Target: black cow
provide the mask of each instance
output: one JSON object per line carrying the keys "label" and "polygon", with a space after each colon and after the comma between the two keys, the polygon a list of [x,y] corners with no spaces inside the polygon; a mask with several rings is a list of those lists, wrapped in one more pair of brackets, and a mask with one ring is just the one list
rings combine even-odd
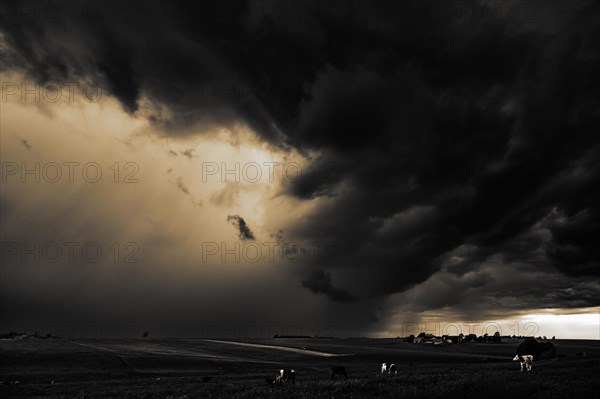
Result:
{"label": "black cow", "polygon": [[334,379],[336,375],[338,375],[343,376],[346,380],[348,377],[347,372],[344,366],[338,366],[336,367],[332,367],[331,370],[331,379]]}
{"label": "black cow", "polygon": [[287,382],[288,380],[293,383],[295,383],[295,370],[287,368],[285,369],[280,369],[279,373],[276,376],[275,382]]}

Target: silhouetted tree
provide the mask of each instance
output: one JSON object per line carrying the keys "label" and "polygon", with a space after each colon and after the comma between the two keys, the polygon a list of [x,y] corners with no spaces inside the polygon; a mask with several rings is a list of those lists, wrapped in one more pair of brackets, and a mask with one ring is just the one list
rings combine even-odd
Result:
{"label": "silhouetted tree", "polygon": [[500,331],[499,333],[498,331],[494,333],[493,338],[493,342],[496,343],[500,343],[501,341]]}
{"label": "silhouetted tree", "polygon": [[556,348],[553,344],[548,342],[542,343],[533,338],[525,339],[517,348],[516,353],[518,355],[533,355],[534,360],[544,359],[548,359],[556,357]]}
{"label": "silhouetted tree", "polygon": [[477,338],[476,334],[468,334],[464,339],[465,342],[476,342]]}

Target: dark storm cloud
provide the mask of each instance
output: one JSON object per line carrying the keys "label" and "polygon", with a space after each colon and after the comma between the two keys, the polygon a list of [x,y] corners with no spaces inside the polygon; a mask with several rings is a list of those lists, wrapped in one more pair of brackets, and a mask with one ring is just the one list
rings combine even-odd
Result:
{"label": "dark storm cloud", "polygon": [[242,240],[255,240],[255,236],[243,218],[237,215],[230,216],[230,214],[227,218],[227,222],[230,222],[238,231],[239,238]]}
{"label": "dark storm cloud", "polygon": [[338,302],[346,302],[355,300],[355,298],[343,289],[337,288],[332,285],[332,281],[331,274],[322,270],[317,270],[301,280],[302,286],[308,289],[315,294],[323,294],[333,301]]}
{"label": "dark storm cloud", "polygon": [[[232,1],[228,2],[146,2],[126,9],[128,18],[113,18],[109,12],[93,18],[52,19],[7,11],[1,26],[7,47],[2,69],[20,69],[39,82],[87,78],[97,80],[131,112],[137,111],[141,94],[154,105],[148,118],[172,134],[188,133],[190,127],[248,123],[267,143],[321,154],[312,163],[317,173],[305,175],[289,187],[288,194],[300,199],[333,198],[286,232],[291,237],[340,247],[334,266],[347,275],[343,285],[358,298],[374,298],[405,290],[437,275],[448,251],[469,243],[486,253],[502,251],[507,261],[529,261],[542,273],[561,272],[566,288],[574,279],[600,275],[596,238],[600,235],[600,180],[598,48],[600,44],[599,4],[595,2],[502,2],[497,9],[471,2],[290,2]],[[339,302],[353,298],[342,288],[333,288],[329,272],[307,270],[302,285]],[[447,271],[459,276],[477,269],[485,259],[470,260]],[[236,226],[242,239],[255,239],[242,217],[232,216],[227,219]],[[552,305],[573,306],[577,303],[558,295]],[[540,291],[557,289],[539,278]],[[464,281],[475,288],[487,280],[483,278]],[[445,303],[441,294],[426,304]]]}
{"label": "dark storm cloud", "polygon": [[476,268],[469,273],[459,277],[445,272],[438,273],[425,283],[416,287],[400,300],[398,304],[401,308],[406,303],[411,303],[410,311],[444,310],[458,320],[474,320],[484,317],[490,319],[501,319],[507,315],[534,309],[563,308],[581,308],[597,306],[597,298],[600,293],[600,285],[585,278],[576,278],[566,283],[563,275],[557,272],[547,272],[522,264],[506,264],[497,261],[482,268]]}
{"label": "dark storm cloud", "polygon": [[[599,275],[600,266],[592,237],[598,236],[598,190],[590,179],[598,179],[598,141],[592,131],[598,127],[597,106],[598,82],[592,71],[598,61],[593,48],[598,45],[598,25],[591,22],[589,14],[598,10],[586,3],[576,3],[566,18],[550,7],[528,28],[503,21],[446,26],[440,23],[431,33],[415,26],[412,39],[420,44],[411,48],[410,43],[396,43],[404,50],[368,56],[377,52],[377,43],[351,66],[327,65],[316,78],[321,101],[302,102],[296,137],[303,145],[327,149],[343,172],[337,182],[344,182],[344,197],[333,207],[321,207],[307,225],[299,226],[297,232],[316,239],[334,241],[348,249],[347,256],[336,263],[357,271],[357,282],[368,296],[400,291],[425,280],[440,269],[441,255],[461,244],[472,243],[488,253],[504,250],[506,257],[551,265],[569,276]],[[526,246],[518,237],[537,222],[547,217],[555,208],[564,213],[565,220],[548,226],[553,240],[542,248]],[[416,221],[404,220],[397,229],[382,228],[417,205],[431,207],[435,212],[419,216]],[[290,191],[301,199],[328,191],[316,184],[311,194],[303,183]],[[545,287],[544,279],[536,279],[535,284]],[[401,37],[402,26],[393,37]]]}

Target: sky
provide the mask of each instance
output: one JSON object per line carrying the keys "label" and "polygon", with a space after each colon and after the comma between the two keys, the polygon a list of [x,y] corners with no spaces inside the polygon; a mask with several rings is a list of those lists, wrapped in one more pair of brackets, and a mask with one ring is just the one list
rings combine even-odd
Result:
{"label": "sky", "polygon": [[151,336],[243,338],[295,335],[396,337],[420,332],[493,334],[600,339],[600,208],[599,76],[600,5],[595,1],[408,2],[355,0],[346,2],[274,1],[178,2],[4,2],[0,14],[1,123],[0,150],[2,177],[0,196],[1,237],[0,300],[1,330],[50,333],[70,337],[131,338],[148,331]]}

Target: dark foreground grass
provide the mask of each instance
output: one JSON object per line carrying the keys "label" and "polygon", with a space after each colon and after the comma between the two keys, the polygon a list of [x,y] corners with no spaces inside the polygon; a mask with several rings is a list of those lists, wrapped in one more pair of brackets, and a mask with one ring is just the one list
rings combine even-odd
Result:
{"label": "dark foreground grass", "polygon": [[[79,343],[65,341],[45,342],[39,341],[2,343],[0,347],[2,356],[0,374],[5,384],[0,387],[0,398],[166,398],[304,398],[308,399],[335,398],[535,398],[593,398],[600,392],[600,345],[596,342],[565,342],[560,346],[566,354],[564,358],[535,362],[533,372],[520,372],[518,363],[510,361],[516,342],[496,345],[463,345],[436,348],[381,340],[345,341],[339,340],[313,342],[312,346],[322,345],[326,349],[356,355],[330,358],[319,358],[268,350],[214,345],[206,342],[165,340],[144,343],[134,342],[92,343],[112,349],[107,351]],[[266,385],[265,377],[271,376],[282,364],[291,365],[297,370],[297,384]],[[328,369],[333,365],[345,365],[350,377],[346,380],[329,380]],[[397,362],[398,374],[394,376],[378,374],[379,362],[383,360]],[[213,360],[209,357],[192,357],[188,351],[193,348],[199,353],[231,354],[235,360]],[[156,348],[179,348],[180,352],[147,358],[148,350]],[[583,359],[573,354],[584,349],[588,355]],[[174,368],[160,371],[154,367],[165,364]],[[181,365],[193,366],[194,370],[176,368]],[[5,385],[17,379],[21,381],[20,385]],[[186,353],[186,357],[179,357],[176,353]],[[203,376],[212,379],[203,383]]]}
{"label": "dark foreground grass", "polygon": [[299,375],[297,384],[266,385],[263,374],[240,376],[220,376],[206,383],[196,376],[166,376],[157,381],[155,377],[132,375],[116,380],[108,380],[47,384],[24,384],[17,386],[3,386],[2,397],[101,398],[297,398],[414,398],[471,397],[494,398],[593,398],[600,390],[599,374],[600,366],[598,360],[580,361],[564,361],[539,363],[531,373],[522,373],[512,365],[503,364],[491,365],[472,364],[450,369],[438,366],[420,367],[416,371],[406,370],[395,376],[382,376],[371,370],[355,371],[349,380],[330,380],[316,372]]}

